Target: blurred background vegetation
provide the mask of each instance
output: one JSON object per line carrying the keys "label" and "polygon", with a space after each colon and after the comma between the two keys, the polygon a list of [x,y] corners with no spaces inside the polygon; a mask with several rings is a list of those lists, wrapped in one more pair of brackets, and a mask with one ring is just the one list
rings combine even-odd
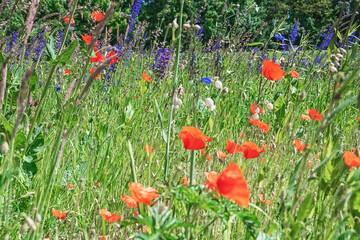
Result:
{"label": "blurred background vegetation", "polygon": [[[311,36],[320,32],[324,27],[333,25],[339,17],[342,8],[343,23],[350,20],[351,11],[355,4],[355,0],[346,2],[334,0],[258,0],[207,0],[199,1],[185,0],[184,13],[185,22],[190,21],[191,24],[198,24],[203,28],[201,32],[203,41],[219,37],[230,38],[246,33],[250,36],[257,35],[252,41],[263,42],[268,39],[272,30],[285,20],[281,32],[286,38],[290,38],[291,32],[295,23],[299,23],[299,30],[305,32]],[[125,34],[130,19],[133,7],[137,1],[141,1],[141,6],[137,21],[145,24],[148,36],[154,33],[161,38],[165,37],[166,26],[174,20],[179,14],[180,0],[121,0],[107,28],[118,35]],[[37,18],[41,23],[53,26],[57,22],[59,26],[64,24],[62,18],[69,13],[69,4],[74,0],[43,0]],[[80,0],[78,9],[75,16],[75,31],[78,35],[88,33],[91,20],[89,11],[95,10],[104,12],[111,0]],[[11,21],[7,22],[7,31],[15,31],[23,27],[27,13],[21,9],[27,9],[28,1],[5,1],[1,3],[2,8],[1,21],[9,20],[11,15]],[[11,11],[15,2],[17,2],[17,8]],[[171,33],[166,38],[171,39]],[[296,39],[296,45],[300,39]]]}

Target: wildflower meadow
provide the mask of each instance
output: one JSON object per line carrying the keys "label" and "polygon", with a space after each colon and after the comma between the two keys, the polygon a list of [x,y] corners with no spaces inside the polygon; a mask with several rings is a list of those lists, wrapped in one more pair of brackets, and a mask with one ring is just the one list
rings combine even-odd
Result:
{"label": "wildflower meadow", "polygon": [[111,0],[13,0],[0,2],[0,239],[100,239],[104,240],[121,239],[260,239],[360,239],[360,68],[359,1],[343,1],[317,0],[305,1],[243,0],[175,1]]}

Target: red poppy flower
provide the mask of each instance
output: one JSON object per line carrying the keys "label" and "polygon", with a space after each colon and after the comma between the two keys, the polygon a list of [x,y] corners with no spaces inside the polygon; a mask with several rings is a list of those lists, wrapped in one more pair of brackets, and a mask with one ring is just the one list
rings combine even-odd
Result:
{"label": "red poppy flower", "polygon": [[[68,17],[63,17],[64,22],[67,22],[65,23],[69,22],[70,18],[70,16],[66,16]],[[72,19],[71,21],[72,25],[74,23],[74,19]]]}
{"label": "red poppy flower", "polygon": [[[304,151],[306,146],[302,142],[298,140],[294,140],[293,143],[298,150],[299,151]],[[310,147],[309,143],[307,146],[308,147]]]}
{"label": "red poppy flower", "polygon": [[184,187],[189,186],[190,179],[184,178],[182,178],[182,184]]}
{"label": "red poppy flower", "polygon": [[[97,69],[90,69],[90,74],[93,74],[96,70]],[[101,74],[99,74],[94,78],[97,79],[101,79]]]}
{"label": "red poppy flower", "polygon": [[350,167],[356,167],[360,166],[360,158],[356,156],[356,154],[350,151],[345,151],[343,157],[345,164]]}
{"label": "red poppy flower", "polygon": [[179,134],[179,136],[181,139],[183,143],[184,148],[188,150],[199,150],[204,149],[207,144],[205,143],[213,140],[209,137],[204,134],[198,129],[194,127],[186,126],[185,126]]}
{"label": "red poppy flower", "polygon": [[298,79],[299,75],[296,71],[292,70],[288,73],[292,76],[292,77]]}
{"label": "red poppy flower", "polygon": [[250,195],[247,183],[244,177],[241,169],[238,165],[233,162],[230,162],[229,166],[221,173],[217,180],[217,187],[221,195],[226,198],[234,201],[243,207],[247,207],[250,200]]}
{"label": "red poppy flower", "polygon": [[59,219],[62,218],[60,219],[65,219],[65,217],[67,213],[68,212],[62,212],[58,210],[55,210],[53,207],[52,209],[52,213],[55,217]]}
{"label": "red poppy flower", "polygon": [[67,69],[66,68],[64,74],[67,75],[71,73],[71,71]]}
{"label": "red poppy flower", "polygon": [[91,15],[92,19],[97,22],[100,22],[103,18],[104,16],[102,15],[104,14],[98,11],[93,11]]}
{"label": "red poppy flower", "polygon": [[260,193],[259,197],[261,201],[262,202],[266,204],[272,204],[272,201],[268,200],[265,200],[262,193],[261,195]]}
{"label": "red poppy flower", "polygon": [[50,238],[50,234],[48,233],[45,238],[45,239],[49,239]]}
{"label": "red poppy flower", "polygon": [[[113,56],[117,54],[113,51],[110,51],[108,57],[107,56],[108,59]],[[118,60],[116,56],[115,58],[110,61],[110,64],[118,63]]]}
{"label": "red poppy flower", "polygon": [[214,171],[210,171],[212,172],[205,172],[205,177],[206,175],[207,181],[202,185],[206,185],[207,187],[207,191],[211,190],[219,193],[217,187],[217,182],[220,175],[220,174]]}
{"label": "red poppy flower", "polygon": [[255,144],[256,143],[250,142],[246,142],[241,146],[241,150],[243,154],[246,159],[256,158],[259,157],[261,152],[266,152],[266,150],[262,149]]}
{"label": "red poppy flower", "polygon": [[100,214],[104,220],[110,223],[112,223],[122,218],[120,215],[117,215],[112,213],[107,210],[103,209],[100,209],[99,214],[100,212]]}
{"label": "red poppy flower", "polygon": [[[337,84],[336,86],[339,87],[341,86],[341,84]],[[332,88],[335,88],[335,85],[334,86],[333,84]]]}
{"label": "red poppy flower", "polygon": [[150,153],[152,153],[154,150],[154,148],[148,145],[145,145],[144,143],[145,152]]}
{"label": "red poppy flower", "polygon": [[217,157],[222,158],[220,159],[226,158],[230,155],[227,155],[225,154],[221,151],[216,150],[217,154]]}
{"label": "red poppy flower", "polygon": [[123,202],[125,202],[126,205],[131,208],[137,208],[137,204],[135,200],[131,197],[127,195],[121,195],[121,198]]}
{"label": "red poppy flower", "polygon": [[317,121],[321,121],[322,119],[322,114],[318,114],[320,113],[315,109],[307,109],[307,111],[311,119],[313,119]]}
{"label": "red poppy flower", "polygon": [[360,121],[360,117],[358,117],[359,123]]}
{"label": "red poppy flower", "polygon": [[207,155],[206,154],[205,150],[203,149],[201,149],[201,154],[204,156],[206,155],[206,158],[208,161],[211,161],[212,159],[210,155]]}
{"label": "red poppy flower", "polygon": [[[82,35],[82,38],[89,46],[91,43],[92,36],[88,35]],[[95,49],[96,47],[97,49],[98,41],[96,41],[95,45]]]}
{"label": "red poppy flower", "polygon": [[139,96],[135,94],[135,99],[138,99],[139,97]]}
{"label": "red poppy flower", "polygon": [[311,167],[312,166],[312,162],[310,160],[308,163],[308,167]]}
{"label": "red poppy flower", "polygon": [[272,81],[277,81],[283,78],[283,76],[287,73],[283,71],[282,71],[280,65],[265,59],[263,62],[262,74],[268,79]]}
{"label": "red poppy flower", "polygon": [[147,81],[148,82],[152,81],[151,80],[151,79],[148,75],[148,73],[147,75],[144,71],[142,75],[143,80]]}
{"label": "red poppy flower", "polygon": [[90,57],[90,61],[93,62],[97,62],[99,63],[104,61],[105,59],[105,58],[101,53],[99,50],[95,49],[94,48],[95,56],[97,57],[91,58]]}
{"label": "red poppy flower", "polygon": [[136,211],[132,211],[133,214],[137,217],[139,217],[139,215]]}
{"label": "red poppy flower", "polygon": [[[250,113],[253,114],[257,113],[261,113],[263,110],[260,106],[254,105],[256,104],[251,103]],[[258,109],[258,112],[256,112],[256,109]]]}
{"label": "red poppy flower", "polygon": [[157,190],[151,187],[145,188],[142,184],[135,182],[131,183],[128,183],[128,184],[132,198],[138,203],[143,203],[147,205],[150,205],[152,201],[156,198],[160,196],[161,195],[157,193]]}
{"label": "red poppy flower", "polygon": [[74,184],[66,184],[66,186],[70,189],[74,188]]}
{"label": "red poppy flower", "polygon": [[105,236],[99,236],[99,240],[107,240],[107,237]]}
{"label": "red poppy flower", "polygon": [[226,149],[228,153],[233,154],[240,152],[241,152],[241,146],[229,140],[227,140],[226,145]]}
{"label": "red poppy flower", "polygon": [[355,153],[356,152],[356,148],[352,148],[352,152]]}

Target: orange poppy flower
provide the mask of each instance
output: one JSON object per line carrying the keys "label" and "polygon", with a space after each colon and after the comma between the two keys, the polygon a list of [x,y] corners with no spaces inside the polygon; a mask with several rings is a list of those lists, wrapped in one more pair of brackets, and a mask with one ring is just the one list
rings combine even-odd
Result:
{"label": "orange poppy flower", "polygon": [[59,219],[62,218],[60,219],[65,219],[65,217],[67,213],[68,212],[62,212],[58,210],[55,210],[53,207],[52,209],[52,213],[55,217]]}
{"label": "orange poppy flower", "polygon": [[144,143],[145,152],[150,153],[152,153],[154,150],[154,148],[148,145],[145,145]]}
{"label": "orange poppy flower", "polygon": [[135,99],[138,99],[139,97],[139,96],[135,94]]}
{"label": "orange poppy flower", "polygon": [[[337,84],[336,86],[339,87],[341,86],[341,84]],[[335,85],[334,86],[333,84],[332,88],[335,88]]]}
{"label": "orange poppy flower", "polygon": [[360,117],[358,117],[359,123],[360,121]]}
{"label": "orange poppy flower", "polygon": [[71,71],[67,69],[65,69],[64,74],[67,75],[71,73]]}
{"label": "orange poppy flower", "polygon": [[305,120],[310,119],[310,116],[302,114],[301,117],[302,120]]}
{"label": "orange poppy flower", "polygon": [[350,151],[345,151],[343,157],[345,164],[350,167],[356,167],[360,166],[360,158],[356,156],[356,154]]}
{"label": "orange poppy flower", "polygon": [[217,158],[218,157],[222,159],[227,157],[230,156],[225,154],[221,151],[216,150],[217,154]]}
{"label": "orange poppy flower", "polygon": [[132,211],[132,215],[133,214],[137,217],[139,217],[139,213],[138,215],[137,211]]}
{"label": "orange poppy flower", "polygon": [[315,155],[316,158],[319,159],[320,159],[320,156],[319,155]]}
{"label": "orange poppy flower", "polygon": [[310,160],[308,163],[308,167],[311,167],[312,166],[312,162]]}
{"label": "orange poppy flower", "polygon": [[299,75],[296,71],[292,70],[288,73],[292,76],[292,77],[298,79],[299,77]]}
{"label": "orange poppy flower", "polygon": [[90,61],[93,62],[97,62],[99,63],[104,61],[105,59],[105,58],[101,53],[99,50],[95,49],[94,48],[95,56],[97,57],[91,58],[90,57]]}
{"label": "orange poppy flower", "polygon": [[107,240],[107,237],[105,236],[99,236],[99,240]]}
{"label": "orange poppy flower", "polygon": [[256,158],[259,157],[261,152],[266,152],[266,150],[262,149],[255,144],[256,143],[250,142],[246,142],[241,146],[241,150],[243,154],[246,159]]}
{"label": "orange poppy flower", "polygon": [[247,183],[244,177],[241,169],[238,165],[233,162],[230,162],[229,166],[221,173],[217,180],[217,186],[219,191],[222,196],[226,198],[234,201],[243,207],[247,207],[250,200],[250,195]]}
{"label": "orange poppy flower", "polygon": [[229,115],[223,114],[223,117],[229,117]]}
{"label": "orange poppy flower", "polygon": [[[107,58],[109,59],[111,57],[117,54],[113,51],[110,51]],[[116,56],[115,58],[110,61],[110,64],[113,64],[118,62],[118,60]]]}
{"label": "orange poppy flower", "polygon": [[246,135],[244,133],[240,132],[239,131],[239,135],[242,137],[246,137]]}
{"label": "orange poppy flower", "polygon": [[273,202],[269,200],[265,200],[262,193],[261,195],[260,193],[259,197],[261,201],[262,202],[266,204],[272,204]]}
{"label": "orange poppy flower", "polygon": [[251,171],[247,169],[245,169],[246,174],[247,173],[251,173]]}
{"label": "orange poppy flower", "polygon": [[142,77],[144,81],[145,79],[145,81],[150,83],[151,79],[148,75],[147,73],[143,72]]}
{"label": "orange poppy flower", "polygon": [[45,238],[45,239],[49,239],[50,238],[50,234],[48,233]]}
{"label": "orange poppy flower", "polygon": [[[261,113],[263,110],[260,106],[254,105],[256,104],[251,103],[250,113],[253,114],[257,113]],[[256,112],[256,110],[257,108],[259,112]]]}
{"label": "orange poppy flower", "polygon": [[212,159],[210,155],[207,155],[206,154],[205,150],[203,149],[201,149],[201,154],[204,156],[206,155],[206,158],[208,161],[211,161]]}
{"label": "orange poppy flower", "polygon": [[352,152],[355,153],[356,152],[356,148],[352,148]]}
{"label": "orange poppy flower", "polygon": [[205,177],[206,175],[207,181],[202,185],[206,185],[207,187],[207,191],[211,190],[219,193],[217,187],[217,181],[220,175],[220,174],[214,171],[210,171],[212,172],[205,172]]}
{"label": "orange poppy flower", "polygon": [[283,71],[282,71],[280,65],[265,59],[263,62],[262,74],[268,79],[272,81],[277,81],[283,78],[283,76],[287,73]]}
{"label": "orange poppy flower", "polygon": [[137,204],[135,200],[131,197],[127,195],[121,195],[121,198],[123,202],[125,202],[126,205],[130,208],[137,208]]}
{"label": "orange poppy flower", "polygon": [[66,186],[70,189],[74,188],[74,184],[66,184]]}
{"label": "orange poppy flower", "polygon": [[[82,38],[89,46],[91,43],[92,36],[88,35],[82,35]],[[96,47],[97,49],[98,41],[96,41],[95,45],[95,49]]]}
{"label": "orange poppy flower", "polygon": [[[68,17],[63,17],[64,22],[67,22],[65,23],[69,22],[70,18],[70,16],[66,16]],[[74,23],[74,19],[72,19],[71,21],[72,25]]]}
{"label": "orange poppy flower", "polygon": [[184,187],[189,186],[190,179],[184,178],[182,178],[182,184]]}
{"label": "orange poppy flower", "polygon": [[227,140],[226,145],[226,149],[228,153],[233,154],[240,152],[241,152],[241,146],[229,140]]}
{"label": "orange poppy flower", "polygon": [[161,195],[156,192],[159,192],[155,189],[151,187],[145,188],[142,184],[135,182],[131,183],[128,183],[128,184],[132,198],[138,203],[143,203],[147,205],[150,205],[152,201],[156,198],[160,196]]}
{"label": "orange poppy flower", "polygon": [[250,124],[255,125],[253,126],[258,126],[260,122],[260,120],[256,119],[256,120],[252,118],[250,118]]}
{"label": "orange poppy flower", "polygon": [[100,22],[103,18],[104,16],[102,15],[104,14],[98,11],[93,11],[91,15],[92,19],[97,22]]}
{"label": "orange poppy flower", "polygon": [[200,150],[205,148],[207,144],[205,143],[213,140],[209,137],[204,134],[198,129],[194,127],[186,126],[184,127],[183,127],[181,132],[179,132],[179,136],[181,139],[183,143],[184,148],[188,150]]}
{"label": "orange poppy flower", "polygon": [[99,184],[95,179],[95,184],[100,188],[101,188],[101,184],[100,186]]}
{"label": "orange poppy flower", "polygon": [[112,223],[122,218],[120,215],[117,215],[112,213],[105,209],[100,209],[99,214],[100,212],[100,214],[104,220],[110,223]]}
{"label": "orange poppy flower", "polygon": [[[294,140],[293,143],[299,152],[300,151],[304,151],[306,146],[302,142],[298,140]],[[308,147],[310,147],[309,143],[307,146]]]}
{"label": "orange poppy flower", "polygon": [[265,133],[269,132],[269,125],[261,121],[259,121],[258,125],[257,125],[259,129],[260,129]]}
{"label": "orange poppy flower", "polygon": [[307,109],[307,111],[311,119],[313,119],[317,121],[321,121],[322,119],[322,114],[318,114],[320,113],[315,109]]}

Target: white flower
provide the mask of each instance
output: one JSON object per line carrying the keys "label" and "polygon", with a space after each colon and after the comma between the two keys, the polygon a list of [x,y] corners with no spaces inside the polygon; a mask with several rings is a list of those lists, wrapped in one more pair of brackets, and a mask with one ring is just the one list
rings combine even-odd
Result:
{"label": "white flower", "polygon": [[255,9],[257,13],[259,10],[259,6],[256,6]]}
{"label": "white flower", "polygon": [[191,29],[191,24],[187,23],[185,23],[184,25],[183,23],[183,28],[186,29]]}
{"label": "white flower", "polygon": [[193,24],[193,29],[194,29],[199,31],[201,28],[198,24],[194,25]]}
{"label": "white flower", "polygon": [[330,66],[330,70],[333,74],[334,73],[338,72],[336,68],[332,66],[331,68]]}
{"label": "white flower", "polygon": [[258,120],[259,119],[259,115],[256,113],[252,115],[252,117],[254,120]]}
{"label": "white flower", "polygon": [[218,80],[216,81],[215,82],[215,87],[221,90],[222,88],[222,82]]}
{"label": "white flower", "polygon": [[210,98],[206,98],[205,101],[205,105],[209,107],[210,109],[213,105],[214,107],[214,101]]}
{"label": "white flower", "polygon": [[273,104],[272,103],[268,103],[267,106],[268,110],[271,110],[269,111],[273,110]]}

